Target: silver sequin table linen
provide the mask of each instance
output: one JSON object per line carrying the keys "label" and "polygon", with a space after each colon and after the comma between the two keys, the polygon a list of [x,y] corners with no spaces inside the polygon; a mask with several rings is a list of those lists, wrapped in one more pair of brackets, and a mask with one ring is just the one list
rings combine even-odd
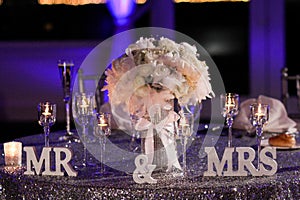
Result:
{"label": "silver sequin table linen", "polygon": [[[0,173],[0,199],[77,199],[75,200],[86,199],[293,199],[297,200],[300,199],[300,150],[296,149],[292,150],[285,150],[277,151],[277,157],[278,169],[276,174],[272,176],[255,177],[251,176],[241,177],[204,177],[203,173],[207,168],[207,157],[199,155],[201,145],[206,133],[202,132],[197,134],[187,152],[187,162],[190,173],[187,178],[176,177],[175,179],[171,174],[155,172],[152,176],[158,180],[158,184],[138,184],[134,182],[131,174],[108,168],[106,170],[112,174],[104,176],[97,175],[99,162],[90,155],[88,160],[96,165],[91,165],[84,169],[78,169],[78,177],[58,176],[41,176],[35,175],[31,176],[23,175],[26,166],[12,172],[7,172],[4,167],[3,146],[1,144],[0,150],[2,154],[0,161],[1,168]],[[247,146],[256,147],[256,138],[245,133],[235,130],[234,135],[236,136],[233,141],[236,146]],[[22,142],[24,146],[35,146],[40,149],[43,146],[44,138],[43,134],[25,137],[17,140]],[[119,133],[113,135],[110,139],[126,149],[129,145],[130,138]],[[51,146],[64,146],[68,144],[58,141],[59,136],[63,135],[63,132],[56,132],[51,134],[50,140]],[[215,146],[218,153],[222,152],[227,143],[227,136],[224,134],[219,137]],[[79,159],[82,155],[82,144],[77,143],[70,146],[75,152],[74,160]],[[25,159],[25,154],[23,151],[23,165],[26,164]]]}

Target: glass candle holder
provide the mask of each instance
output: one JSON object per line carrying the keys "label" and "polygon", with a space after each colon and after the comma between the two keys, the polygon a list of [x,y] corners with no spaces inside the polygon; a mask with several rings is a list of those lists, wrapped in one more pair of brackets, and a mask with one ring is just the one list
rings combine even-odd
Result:
{"label": "glass candle holder", "polygon": [[187,175],[187,165],[186,158],[187,144],[188,140],[193,134],[194,117],[192,113],[182,113],[180,114],[179,125],[179,136],[181,141],[182,149],[182,164],[183,176],[186,177]]}
{"label": "glass candle holder", "polygon": [[87,158],[87,146],[86,148],[87,143],[88,129],[89,127],[92,123],[94,115],[95,102],[94,99],[95,98],[94,93],[76,93],[73,95],[72,104],[72,110],[73,116],[75,123],[81,127],[81,132],[79,132],[81,136],[81,140],[80,140],[83,144],[83,158],[82,165],[76,167],[80,167],[84,168],[88,165]]}
{"label": "glass candle holder", "polygon": [[21,142],[17,142],[13,141],[14,142],[10,142],[4,143],[4,147],[5,163],[6,166],[21,166],[22,164],[22,144]]}
{"label": "glass candle holder", "polygon": [[110,135],[111,135],[111,113],[97,113],[96,116],[97,123],[96,127],[96,131],[94,132],[95,136],[99,139],[100,147],[101,145],[100,158],[100,174],[107,174],[104,167],[104,156],[105,154],[107,137]]}
{"label": "glass candle holder", "polygon": [[263,127],[268,123],[269,119],[269,112],[270,106],[267,104],[255,103],[251,105],[250,106],[250,121],[252,125],[256,128],[256,132],[258,149],[258,171],[260,168],[260,156],[261,144],[261,140],[263,132]]}
{"label": "glass candle holder", "polygon": [[38,123],[44,128],[45,140],[45,146],[48,147],[49,145],[49,141],[50,127],[55,123],[56,119],[56,104],[53,104],[49,102],[40,102],[38,106]]}
{"label": "glass candle holder", "polygon": [[239,95],[234,93],[225,93],[227,94],[223,94],[220,96],[221,108],[221,113],[226,119],[226,123],[228,127],[228,147],[232,147],[232,132],[233,118],[238,114],[239,108]]}

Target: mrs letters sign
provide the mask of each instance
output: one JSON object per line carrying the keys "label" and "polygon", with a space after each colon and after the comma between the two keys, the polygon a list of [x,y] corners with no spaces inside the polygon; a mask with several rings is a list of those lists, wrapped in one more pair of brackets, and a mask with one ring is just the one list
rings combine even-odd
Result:
{"label": "mrs letters sign", "polygon": [[[207,155],[207,171],[204,172],[204,176],[247,176],[249,171],[252,176],[270,176],[275,174],[277,170],[278,166],[276,160],[276,149],[271,147],[267,147],[263,148],[260,152],[260,162],[258,167],[256,168],[253,164],[254,159],[256,154],[254,149],[250,147],[229,147],[225,148],[221,161],[218,157],[215,147],[205,147],[205,151]],[[157,183],[157,181],[150,176],[155,167],[155,165],[149,165],[145,164],[147,160],[146,155],[140,155],[135,158],[136,169],[133,174],[133,178],[136,183]],[[233,154],[236,153],[238,157],[237,160],[237,170],[233,170]],[[140,163],[141,159],[144,163],[142,166]],[[226,171],[224,170],[226,163],[227,165]]]}
{"label": "mrs letters sign", "polygon": [[[270,176],[276,173],[278,167],[277,162],[273,159],[276,159],[276,149],[271,147],[267,147],[263,148],[260,152],[260,162],[257,168],[252,164],[255,158],[255,152],[253,148],[247,147],[225,148],[222,159],[219,160],[217,153],[214,147],[205,147],[205,151],[207,154],[207,158],[208,162],[207,167],[207,171],[204,172],[204,176],[247,176],[248,174],[245,169],[248,169],[252,176],[264,176],[262,175]],[[238,170],[234,171],[233,168],[233,153],[237,153],[238,157]],[[227,171],[224,171],[224,167],[227,161]],[[216,170],[214,170],[214,165]]]}
{"label": "mrs letters sign", "polygon": [[[64,172],[62,171],[62,167],[64,168],[68,176],[77,176],[77,173],[69,163],[72,157],[72,152],[70,149],[63,147],[44,147],[39,160],[37,157],[36,147],[24,147],[24,151],[26,152],[26,157],[27,167],[25,172],[23,173],[26,175],[48,175],[63,176]],[[51,172],[51,152],[54,152],[55,160],[55,170]],[[44,171],[42,171],[42,168],[44,162]]]}

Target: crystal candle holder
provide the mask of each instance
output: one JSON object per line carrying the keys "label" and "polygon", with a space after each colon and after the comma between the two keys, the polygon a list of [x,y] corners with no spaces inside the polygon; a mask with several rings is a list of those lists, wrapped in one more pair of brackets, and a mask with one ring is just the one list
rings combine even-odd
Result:
{"label": "crystal candle holder", "polygon": [[233,118],[238,114],[239,110],[239,95],[234,93],[225,93],[227,94],[223,94],[220,96],[221,104],[221,112],[223,116],[224,118],[225,116],[227,127],[228,125],[228,147],[232,147],[232,132]]}

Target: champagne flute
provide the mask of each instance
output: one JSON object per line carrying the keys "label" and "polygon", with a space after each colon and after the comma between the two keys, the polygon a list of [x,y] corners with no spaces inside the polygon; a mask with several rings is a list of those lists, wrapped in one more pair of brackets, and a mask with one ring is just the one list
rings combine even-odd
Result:
{"label": "champagne flute", "polygon": [[250,121],[252,125],[256,128],[257,141],[258,145],[258,168],[257,166],[258,172],[260,169],[260,156],[261,144],[261,140],[263,132],[263,127],[268,123],[269,117],[269,110],[270,108],[268,104],[255,103],[250,105]]}
{"label": "champagne flute", "polygon": [[94,134],[99,140],[101,148],[100,155],[100,174],[102,174],[102,175],[106,173],[105,170],[103,162],[104,162],[104,157],[103,157],[105,153],[106,140],[109,135],[111,135],[111,114],[109,113],[97,113],[96,116],[97,121],[96,125],[97,124]]}
{"label": "champagne flute", "polygon": [[188,139],[192,136],[193,132],[194,119],[194,115],[191,113],[182,113],[184,112],[180,113],[179,126],[179,136],[181,140],[181,144],[183,148],[182,157],[182,164],[183,176],[185,177],[187,174],[187,168],[186,157],[187,145]]}
{"label": "champagne flute", "polygon": [[222,109],[221,113],[226,119],[226,123],[228,127],[228,147],[232,147],[232,132],[233,118],[238,114],[239,110],[239,95],[234,93],[228,93],[224,94],[221,94],[220,98],[221,102],[221,109]]}
{"label": "champagne flute", "polygon": [[52,104],[49,102],[42,102],[38,104],[38,123],[44,128],[45,140],[45,147],[49,147],[49,141],[50,127],[55,123],[56,119],[56,104]]}
{"label": "champagne flute", "polygon": [[83,144],[84,149],[82,167],[86,167],[87,165],[87,150],[86,146],[87,130],[92,121],[94,113],[94,95],[91,93],[88,94],[84,93],[77,93],[73,95],[72,104],[72,109],[73,117],[75,121],[78,125],[82,127],[82,136],[81,140]]}
{"label": "champagne flute", "polygon": [[62,81],[63,92],[64,98],[66,117],[66,131],[65,135],[59,138],[60,140],[65,141],[72,141],[79,142],[79,139],[76,137],[74,135],[70,130],[70,105],[71,97],[73,82],[74,68],[74,64],[72,61],[68,60],[59,60],[58,63],[58,67],[61,81]]}

